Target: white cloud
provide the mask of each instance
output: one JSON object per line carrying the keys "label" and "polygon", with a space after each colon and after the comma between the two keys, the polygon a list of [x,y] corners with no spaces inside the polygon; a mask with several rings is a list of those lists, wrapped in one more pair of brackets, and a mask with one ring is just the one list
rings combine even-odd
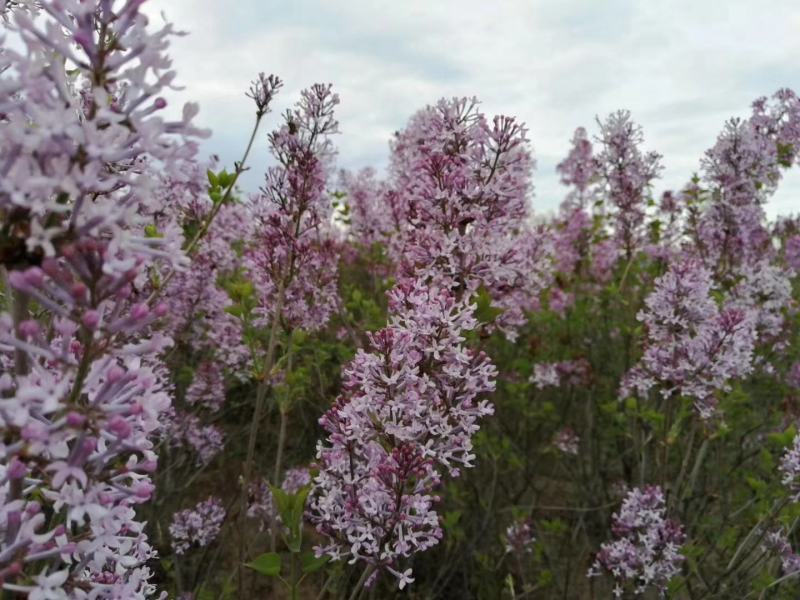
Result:
{"label": "white cloud", "polygon": [[[563,195],[553,168],[566,152],[573,129],[579,125],[594,126],[594,117],[627,107],[644,128],[647,148],[664,154],[664,187],[679,187],[697,167],[703,151],[712,144],[726,117],[747,114],[751,100],[782,87],[800,87],[794,59],[800,50],[800,5],[794,0],[775,0],[757,10],[750,0],[643,2],[632,0],[550,0],[546,1],[408,0],[402,3],[370,0],[328,1],[324,0],[212,2],[208,0],[152,0],[149,11],[161,11],[191,35],[176,41],[173,53],[186,99],[197,98],[203,108],[202,121],[216,132],[206,149],[218,152],[228,165],[237,158],[248,133],[252,109],[243,92],[257,71],[277,72],[286,82],[277,107],[290,106],[301,88],[316,81],[332,82],[341,97],[340,163],[345,166],[386,165],[388,138],[418,108],[443,96],[478,95],[487,112],[513,114],[527,123],[538,160],[536,208],[554,209]],[[800,177],[791,174],[770,206],[770,213],[791,210],[794,198],[800,191]],[[244,183],[253,190],[258,186],[266,155],[262,146]]]}

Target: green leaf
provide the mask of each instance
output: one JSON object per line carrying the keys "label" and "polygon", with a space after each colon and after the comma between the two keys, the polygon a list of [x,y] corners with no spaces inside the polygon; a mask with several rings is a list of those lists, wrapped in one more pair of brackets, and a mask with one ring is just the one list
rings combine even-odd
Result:
{"label": "green leaf", "polygon": [[475,316],[480,323],[492,323],[503,311],[503,309],[493,307],[491,297],[485,287],[481,286],[477,291],[477,294],[474,300],[476,305]]}
{"label": "green leaf", "polygon": [[312,573],[317,571],[321,568],[328,562],[329,558],[327,555],[316,557],[313,552],[305,552],[301,555],[302,571],[304,573]]}
{"label": "green leaf", "polygon": [[288,494],[280,488],[276,486],[270,486],[277,509],[282,521],[288,530],[288,534],[284,534],[285,541],[291,552],[300,552],[302,540],[302,533],[303,517],[306,500],[312,486],[308,485],[302,488],[295,494]]}
{"label": "green leaf", "polygon": [[217,175],[219,184],[223,188],[227,188],[233,183],[234,179],[234,175],[227,172],[228,171],[224,169]]}
{"label": "green leaf", "polygon": [[279,576],[281,569],[281,558],[279,554],[272,552],[260,555],[252,561],[245,564],[245,566],[256,571],[261,574],[270,577],[274,577]]}
{"label": "green leaf", "polygon": [[152,224],[147,224],[144,229],[145,237],[148,238],[162,238],[164,234],[160,234],[156,226]]}
{"label": "green leaf", "polygon": [[212,187],[215,187],[219,185],[219,182],[217,177],[215,173],[209,169],[208,171],[207,169],[207,176],[209,183]]}

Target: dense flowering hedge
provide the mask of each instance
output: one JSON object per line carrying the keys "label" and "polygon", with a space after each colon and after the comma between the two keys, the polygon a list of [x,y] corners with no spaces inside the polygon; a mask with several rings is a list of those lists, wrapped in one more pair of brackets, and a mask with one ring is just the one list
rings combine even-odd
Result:
{"label": "dense flowering hedge", "polygon": [[[798,301],[800,217],[766,218],[764,207],[800,150],[800,99],[786,88],[754,102],[750,117],[728,121],[683,188],[655,193],[664,158],[645,148],[645,134],[626,110],[599,119],[594,133],[580,126],[558,171],[567,191],[556,215],[536,215],[531,207],[534,165],[526,127],[510,116],[485,116],[475,98],[448,98],[424,107],[391,139],[388,171],[336,171],[337,95],[330,84],[311,84],[282,116],[269,110],[284,84],[275,75],[258,74],[248,91],[254,122],[240,161],[226,167],[198,154],[200,140],[210,134],[193,125],[197,105],[170,112],[167,99],[177,82],[167,52],[175,28],[153,26],[140,10],[144,0],[7,0],[0,4],[4,33],[0,64],[0,581],[3,598],[73,599],[309,597],[528,598],[795,598],[800,591],[800,504],[800,351]],[[246,194],[236,185],[254,145],[264,143],[273,155],[258,193]]]}

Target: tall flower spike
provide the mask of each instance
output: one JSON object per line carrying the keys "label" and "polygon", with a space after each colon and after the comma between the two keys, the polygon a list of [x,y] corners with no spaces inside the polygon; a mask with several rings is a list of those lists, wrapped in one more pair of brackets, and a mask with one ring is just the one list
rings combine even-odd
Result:
{"label": "tall flower spike", "polygon": [[401,572],[401,560],[437,544],[443,533],[434,505],[439,501],[435,493],[444,472],[454,476],[473,463],[472,442],[480,418],[493,412],[483,396],[494,389],[495,369],[484,354],[472,352],[463,346],[463,333],[477,326],[470,306],[456,300],[448,291],[429,287],[423,280],[401,283],[390,295],[391,322],[387,328],[371,335],[372,352],[360,351],[344,373],[344,393],[319,421],[329,437],[318,445],[317,457],[319,469],[309,507],[310,518],[329,542],[316,551],[338,558],[355,559],[397,575],[401,586],[408,582],[409,570]]}
{"label": "tall flower spike", "polygon": [[629,111],[618,111],[608,116],[606,120],[600,123],[601,132],[598,141],[602,147],[597,159],[604,183],[604,191],[610,203],[615,224],[615,237],[629,258],[639,248],[644,236],[643,226],[645,221],[646,195],[652,183],[661,170],[660,155],[654,152],[645,153],[639,148],[643,141],[642,128],[633,122]]}
{"label": "tall flower spike", "polygon": [[334,108],[340,101],[329,85],[318,84],[302,92],[300,100],[294,109],[286,113],[283,126],[269,134],[270,149],[278,164],[268,168],[261,194],[251,199],[249,209],[257,225],[254,229],[252,239],[247,240],[243,265],[256,287],[261,325],[276,319],[307,330],[315,330],[327,324],[337,304],[336,273],[337,254],[330,226],[331,202],[326,190],[334,152],[330,136],[337,132],[338,124],[334,117]]}
{"label": "tall flower spike", "polygon": [[570,194],[570,199],[574,199],[581,208],[584,204],[589,186],[597,176],[599,167],[597,159],[593,156],[593,147],[584,127],[579,127],[575,131],[571,142],[572,146],[566,158],[555,167],[561,176],[561,182],[568,186],[574,186],[575,194]]}
{"label": "tall flower spike", "polygon": [[400,275],[407,277],[427,277],[436,285],[472,294],[484,287],[495,305],[504,310],[493,324],[512,339],[525,320],[524,311],[535,309],[539,294],[548,280],[549,266],[543,256],[541,234],[531,231],[526,221],[529,214],[528,195],[532,188],[531,175],[534,163],[528,145],[526,128],[512,117],[496,116],[490,122],[482,112],[476,99],[453,98],[425,108],[412,117],[407,127],[397,135],[392,145],[387,213],[395,216],[398,225],[390,250],[399,267]]}

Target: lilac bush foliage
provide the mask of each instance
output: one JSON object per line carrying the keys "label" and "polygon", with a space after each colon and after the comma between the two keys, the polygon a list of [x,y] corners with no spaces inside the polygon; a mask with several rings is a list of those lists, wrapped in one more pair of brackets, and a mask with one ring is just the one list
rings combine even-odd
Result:
{"label": "lilac bush foliage", "polygon": [[626,496],[619,511],[613,515],[612,528],[615,540],[603,544],[589,572],[589,576],[597,576],[604,572],[611,574],[616,582],[614,593],[615,597],[622,598],[626,589],[632,590],[635,595],[642,595],[649,589],[656,589],[664,598],[667,584],[679,571],[684,557],[679,553],[686,537],[679,522],[667,518],[664,493],[659,486],[648,486],[643,488],[634,488]]}

